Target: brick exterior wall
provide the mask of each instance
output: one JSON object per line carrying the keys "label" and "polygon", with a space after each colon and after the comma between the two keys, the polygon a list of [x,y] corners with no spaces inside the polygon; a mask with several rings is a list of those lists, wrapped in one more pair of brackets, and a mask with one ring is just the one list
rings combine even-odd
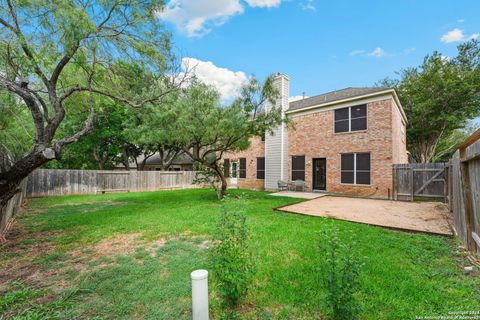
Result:
{"label": "brick exterior wall", "polygon": [[[291,155],[305,155],[305,182],[307,191],[312,189],[312,158],[326,158],[326,191],[331,192],[383,198],[387,198],[392,186],[392,172],[394,141],[392,134],[393,121],[392,109],[396,108],[393,99],[372,102],[367,104],[368,123],[366,131],[347,133],[334,133],[333,127],[334,119],[334,110],[322,111],[305,115],[293,116],[294,130],[289,130],[289,166],[291,179]],[[344,184],[340,183],[341,167],[341,153],[349,153],[353,152],[371,152],[371,185],[358,185]],[[396,147],[399,154],[402,148]],[[406,150],[401,151],[406,155]],[[398,158],[403,157],[398,154]]]}
{"label": "brick exterior wall", "polygon": [[[222,157],[225,159],[229,159],[231,163],[233,161],[238,161],[239,158],[246,158],[246,178],[239,178],[239,174],[237,171],[237,187],[241,188],[263,190],[264,188],[264,179],[256,179],[257,169],[256,163],[257,161],[257,157],[264,157],[265,153],[265,144],[260,137],[255,137],[250,140],[251,146],[246,150],[241,152],[226,154]],[[229,185],[232,186],[229,178],[228,180]],[[238,164],[238,169],[240,168]]]}
{"label": "brick exterior wall", "polygon": [[392,149],[393,155],[393,163],[399,164],[402,163],[408,163],[408,156],[406,142],[406,123],[402,120],[402,116],[399,109],[394,101],[391,102],[395,105],[392,109],[392,135],[393,151]]}
{"label": "brick exterior wall", "polygon": [[[326,192],[365,196],[377,198],[387,198],[392,188],[392,163],[407,163],[408,159],[406,147],[406,140],[402,128],[402,116],[393,98],[386,98],[367,103],[367,130],[347,133],[334,133],[334,110],[319,109],[303,113],[289,114],[294,128],[288,128],[288,181],[292,181],[291,174],[292,156],[305,155],[305,186],[307,191],[312,191],[312,158],[326,158]],[[371,156],[371,185],[364,185],[342,184],[340,180],[341,174],[341,153],[369,152]],[[246,158],[247,168],[247,179],[238,179],[237,187],[241,188],[264,189],[264,180],[256,180],[256,157],[265,157],[265,145],[260,138],[253,138],[249,149],[238,153],[225,155],[224,158],[234,162],[240,158]]]}

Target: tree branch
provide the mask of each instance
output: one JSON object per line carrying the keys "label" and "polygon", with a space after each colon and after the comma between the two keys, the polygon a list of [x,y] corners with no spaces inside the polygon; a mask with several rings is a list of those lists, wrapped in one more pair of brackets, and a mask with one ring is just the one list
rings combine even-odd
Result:
{"label": "tree branch", "polygon": [[64,138],[56,142],[54,145],[55,152],[60,153],[62,147],[65,145],[75,142],[83,136],[85,135],[92,129],[94,116],[95,114],[93,106],[91,106],[89,115],[86,121],[85,122],[83,129],[79,131],[70,137]]}
{"label": "tree branch", "polygon": [[0,86],[2,86],[8,90],[16,94],[21,97],[31,112],[34,123],[36,130],[36,143],[45,143],[45,132],[43,124],[43,115],[37,103],[34,95],[30,89],[28,89],[28,82],[24,82],[20,84],[14,82],[9,80],[0,74]]}

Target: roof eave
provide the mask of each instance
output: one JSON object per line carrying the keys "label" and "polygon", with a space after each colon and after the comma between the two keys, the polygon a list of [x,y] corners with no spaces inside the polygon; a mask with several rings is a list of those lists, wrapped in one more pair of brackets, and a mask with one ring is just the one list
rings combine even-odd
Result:
{"label": "roof eave", "polygon": [[393,88],[388,89],[372,93],[360,95],[348,98],[320,104],[310,106],[293,110],[287,110],[285,114],[292,114],[309,110],[326,107],[347,102],[383,95],[388,93],[392,94],[395,101],[402,115],[402,118],[407,122],[408,122],[404,111],[397,94]]}

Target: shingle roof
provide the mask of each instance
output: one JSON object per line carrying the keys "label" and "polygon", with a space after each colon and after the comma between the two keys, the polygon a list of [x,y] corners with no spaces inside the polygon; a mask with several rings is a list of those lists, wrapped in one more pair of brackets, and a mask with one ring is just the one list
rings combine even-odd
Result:
{"label": "shingle roof", "polygon": [[336,101],[374,93],[384,91],[390,89],[385,87],[371,88],[356,88],[351,87],[339,90],[330,92],[307,98],[295,101],[289,103],[289,107],[288,111],[299,110],[307,107],[319,105]]}
{"label": "shingle roof", "polygon": [[[192,164],[193,160],[186,154],[182,153],[182,154],[175,156],[177,157],[173,160],[172,164]],[[153,165],[160,164],[161,162],[160,155],[161,154],[157,153],[147,159],[146,164],[149,165]]]}

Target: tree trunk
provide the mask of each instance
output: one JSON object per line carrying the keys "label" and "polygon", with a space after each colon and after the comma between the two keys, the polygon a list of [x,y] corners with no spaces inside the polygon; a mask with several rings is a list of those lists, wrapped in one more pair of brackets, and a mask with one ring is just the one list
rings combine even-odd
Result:
{"label": "tree trunk", "polygon": [[147,160],[146,158],[142,160],[137,166],[137,170],[140,171],[144,171],[145,165]]}
{"label": "tree trunk", "polygon": [[224,175],[223,170],[221,170],[216,163],[212,166],[211,167],[217,175],[221,182],[221,185],[219,190],[218,191],[218,195],[219,199],[223,199],[227,194],[228,192],[227,188],[228,186],[227,181]]}
{"label": "tree trunk", "polygon": [[55,158],[55,153],[53,149],[36,146],[28,155],[14,163],[12,167],[8,170],[0,173],[0,207],[5,206],[10,199],[19,191],[19,186],[23,179],[25,179],[33,171],[45,163]]}
{"label": "tree trunk", "polygon": [[227,182],[224,176],[222,174],[221,178],[221,182],[220,197],[222,200],[227,194]]}
{"label": "tree trunk", "polygon": [[123,150],[123,163],[127,171],[130,171],[129,154],[128,149],[128,145],[124,145]]}
{"label": "tree trunk", "polygon": [[94,151],[94,157],[97,162],[98,168],[100,170],[104,170],[106,161],[107,161],[108,157],[108,154],[107,156],[103,153],[98,151]]}

